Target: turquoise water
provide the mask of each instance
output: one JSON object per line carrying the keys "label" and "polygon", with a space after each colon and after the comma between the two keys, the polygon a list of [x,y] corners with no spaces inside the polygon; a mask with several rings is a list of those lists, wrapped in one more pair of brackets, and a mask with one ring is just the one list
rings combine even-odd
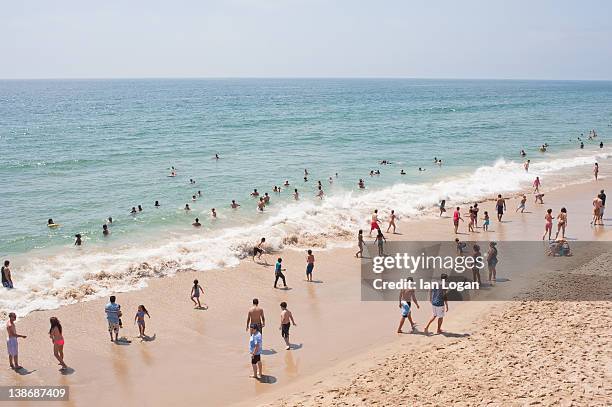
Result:
{"label": "turquoise water", "polygon": [[[272,249],[321,249],[353,238],[358,228],[367,228],[374,207],[385,219],[392,209],[399,217],[400,231],[408,217],[428,216],[440,200],[459,205],[503,193],[510,194],[529,187],[536,175],[541,177],[544,190],[590,178],[593,162],[599,162],[605,175],[612,153],[596,145],[601,139],[607,144],[612,123],[612,82],[464,81],[420,80],[148,80],[0,81],[0,177],[3,181],[0,196],[0,258],[11,258],[14,290],[0,290],[0,311],[14,310],[20,316],[35,310],[144,287],[148,278],[170,276],[183,270],[204,271],[238,264],[263,235]],[[248,195],[254,187],[273,198],[263,214],[257,213],[255,200]],[[579,150],[577,137],[595,127],[600,137]],[[533,163],[528,174],[523,168],[519,150],[525,149]],[[103,238],[101,226],[109,215],[114,218],[110,236]],[[321,180],[326,196],[322,201],[315,197],[316,181]],[[271,189],[288,179],[292,186],[275,195]],[[73,247],[75,233],[84,235],[84,246]],[[205,227],[197,229],[190,226],[197,215]],[[46,228],[48,217],[62,226],[55,229]],[[297,187],[303,199],[295,202],[290,194]],[[145,210],[133,217],[129,211],[139,204]],[[233,198],[243,206],[236,211],[228,206]],[[200,189],[204,196],[193,203],[190,197]],[[358,178],[366,179],[366,190],[357,189]],[[546,154],[537,151],[543,142],[551,146]],[[171,165],[178,169],[178,177],[168,178]],[[433,165],[433,157],[444,159],[441,167]],[[220,216],[213,220],[209,214],[214,206]],[[310,173],[308,183],[302,180],[305,167]],[[374,169],[380,169],[381,176],[368,176]],[[193,207],[190,213],[182,209],[187,202]],[[379,160],[390,160],[392,165],[380,165]]]}
{"label": "turquoise water", "polygon": [[[535,161],[542,158],[535,149],[546,141],[554,152],[576,148],[576,137],[594,127],[605,141],[612,119],[612,82],[386,80],[243,80],[134,80],[0,81],[0,176],[3,180],[0,210],[0,255],[23,253],[30,250],[71,244],[75,233],[83,234],[88,244],[102,241],[101,226],[107,216],[115,218],[112,238],[137,236],[168,227],[188,228],[197,215],[208,229],[251,222],[257,215],[248,193],[254,188],[272,194],[274,204],[291,198],[289,193],[273,194],[271,188],[287,179],[305,196],[313,196],[317,179],[322,181],[327,194],[356,188],[358,178],[365,178],[369,190],[400,182],[415,183],[439,179],[489,164],[502,157],[520,160],[517,152],[523,147]],[[63,227],[53,231],[45,227],[47,218],[52,218]],[[207,213],[214,206],[222,217],[213,224]],[[244,205],[239,212],[227,209],[231,198]],[[141,204],[145,211],[134,217],[128,214],[132,206]],[[190,196],[200,189],[205,197],[192,205]],[[445,160],[442,169],[431,166],[434,155]],[[177,178],[167,178],[171,165],[179,169]],[[336,172],[340,175],[332,187],[325,180]],[[368,177],[370,169],[382,170],[381,177]],[[302,181],[304,167],[311,173],[308,184]],[[380,166],[377,162],[383,158],[399,164]],[[188,215],[181,208],[188,202],[195,209]],[[217,161],[210,158],[217,152],[223,158]],[[160,200],[161,208],[153,208],[154,200]],[[405,168],[407,175],[399,176],[399,168]],[[189,185],[188,178],[195,178],[197,185]],[[419,174],[417,167],[429,170]]]}

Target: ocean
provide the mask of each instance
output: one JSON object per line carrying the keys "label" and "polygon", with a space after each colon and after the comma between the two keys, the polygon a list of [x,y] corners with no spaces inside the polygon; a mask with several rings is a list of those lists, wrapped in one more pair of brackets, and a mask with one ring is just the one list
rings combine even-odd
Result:
{"label": "ocean", "polygon": [[[607,145],[612,127],[612,82],[377,79],[239,79],[57,80],[0,81],[0,176],[3,180],[0,196],[0,257],[11,260],[16,290],[0,290],[0,310],[16,310],[19,314],[144,286],[147,278],[168,276],[186,269],[203,270],[237,264],[261,236],[266,236],[272,247],[328,247],[332,242],[353,239],[358,228],[365,227],[374,207],[384,214],[393,209],[402,218],[429,216],[441,198],[458,204],[526,188],[538,174],[548,189],[589,179],[593,162],[605,163],[610,157],[608,146],[600,150],[599,141]],[[262,215],[256,211],[256,201],[248,195],[255,188],[271,195],[271,204]],[[524,149],[532,163],[528,175],[523,169],[519,150]],[[114,219],[109,237],[102,236],[102,226],[109,215]],[[322,201],[314,196],[319,179],[327,196]],[[84,246],[73,247],[74,234],[83,234]],[[278,194],[271,189],[287,180],[291,185]],[[590,129],[598,130],[597,142],[586,140]],[[48,217],[62,225],[56,229],[46,227]],[[204,227],[195,230],[190,224],[198,216]],[[233,198],[242,206],[237,211],[228,207]],[[131,216],[130,209],[140,204],[144,210]],[[366,190],[357,189],[358,178],[365,179]],[[296,203],[291,194],[296,187],[302,198]],[[444,160],[441,167],[432,164],[435,156]],[[547,142],[550,147],[545,154],[537,148]],[[211,207],[217,209],[218,219],[210,218]],[[168,177],[171,167],[177,168],[177,177]],[[370,171],[379,169],[382,175],[370,177]],[[191,197],[199,191],[203,194],[193,203]],[[578,149],[581,133],[586,148]],[[303,181],[304,168],[309,172],[308,182]]]}

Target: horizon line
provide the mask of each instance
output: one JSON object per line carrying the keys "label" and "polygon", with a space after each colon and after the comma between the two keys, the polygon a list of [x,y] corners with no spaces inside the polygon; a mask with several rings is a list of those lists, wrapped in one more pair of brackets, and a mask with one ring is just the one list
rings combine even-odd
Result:
{"label": "horizon line", "polygon": [[482,77],[421,77],[399,76],[175,76],[149,76],[133,77],[129,76],[103,77],[95,77],[44,77],[0,78],[0,81],[54,81],[121,80],[250,80],[254,79],[285,80],[316,80],[345,79],[363,80],[367,79],[372,80],[425,80],[488,81],[533,81],[596,82],[611,82],[612,78],[606,79],[587,79],[573,78],[569,79],[537,78],[516,78]]}

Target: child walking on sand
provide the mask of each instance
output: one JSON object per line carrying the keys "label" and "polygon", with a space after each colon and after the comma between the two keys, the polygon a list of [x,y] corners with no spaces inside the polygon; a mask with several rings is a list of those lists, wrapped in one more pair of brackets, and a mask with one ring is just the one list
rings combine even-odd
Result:
{"label": "child walking on sand", "polygon": [[144,305],[139,305],[138,308],[134,321],[137,323],[139,330],[139,338],[143,338],[146,337],[145,330],[145,318],[144,320],[145,315],[149,317],[150,319],[150,316],[147,310]]}
{"label": "child walking on sand", "polygon": [[307,281],[313,282],[312,281],[312,271],[313,273],[315,259],[313,253],[312,255],[312,250],[308,250],[307,253],[308,255],[306,260],[307,262],[306,273]]}
{"label": "child walking on sand", "polygon": [[359,250],[356,252],[355,257],[363,257],[363,248],[364,244],[363,237],[363,230],[360,229],[358,233],[358,246]]}
{"label": "child walking on sand", "polygon": [[379,256],[384,256],[384,242],[386,242],[386,239],[383,234],[380,228],[378,230],[377,236],[375,240],[376,243],[377,241],[378,248],[378,252]]}
{"label": "child walking on sand", "polygon": [[483,231],[488,231],[488,230],[490,223],[490,218],[488,212],[489,211],[484,211],[484,215],[483,220],[484,220],[483,227]]}
{"label": "child walking on sand", "polygon": [[193,282],[193,286],[191,290],[191,299],[196,307],[197,308],[202,308],[202,306],[200,302],[200,295],[203,294],[203,289],[199,284],[199,282],[196,278]]}
{"label": "child walking on sand", "polygon": [[281,322],[280,325],[281,335],[285,342],[286,346],[286,350],[290,350],[291,346],[289,340],[289,330],[291,325],[296,326],[292,313],[287,308],[287,302],[280,302],[281,311],[280,318]]}

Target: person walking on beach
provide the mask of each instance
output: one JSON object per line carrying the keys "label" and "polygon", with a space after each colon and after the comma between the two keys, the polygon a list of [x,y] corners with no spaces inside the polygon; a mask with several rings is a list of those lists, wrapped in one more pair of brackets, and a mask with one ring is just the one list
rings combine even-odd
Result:
{"label": "person walking on beach", "polygon": [[492,286],[496,279],[496,266],[498,262],[498,251],[496,247],[496,242],[489,242],[489,250],[487,254],[487,263],[489,274],[489,282]]}
{"label": "person walking on beach", "polygon": [[526,195],[522,195],[522,197],[518,207],[517,207],[515,212],[521,211],[523,214],[526,207],[526,203],[527,199]]}
{"label": "person walking on beach", "polygon": [[307,261],[306,273],[307,281],[312,282],[312,273],[314,268],[315,258],[313,254],[312,255],[312,250],[309,249],[307,252],[307,257],[306,261]]}
{"label": "person walking on beach", "polygon": [[291,324],[294,326],[296,326],[292,313],[287,308],[287,302],[281,302],[280,305],[281,309],[280,320],[280,325],[281,335],[285,342],[286,346],[286,351],[291,349],[289,338],[289,332]]}
{"label": "person walking on beach", "polygon": [[439,282],[432,283],[432,287],[430,290],[430,300],[432,307],[433,314],[431,318],[424,329],[424,333],[428,334],[429,327],[437,317],[437,333],[439,334],[443,333],[442,328],[443,320],[446,312],[448,312],[448,302],[446,298],[446,294],[445,290],[442,285],[442,281],[444,281],[448,278],[447,274],[442,274]]}
{"label": "person walking on beach", "polygon": [[374,242],[377,243],[378,247],[378,255],[380,256],[384,256],[384,242],[386,242],[386,239],[383,234],[381,230],[382,229],[378,229],[378,232]]}
{"label": "person walking on beach", "polygon": [[192,287],[190,296],[192,301],[196,307],[196,309],[198,309],[202,308],[202,306],[200,302],[200,295],[204,293],[203,289],[200,284],[199,286],[199,282],[196,278],[193,282],[193,286]]}
{"label": "person walking on beach", "polygon": [[598,179],[599,168],[598,163],[595,163],[594,165],[593,172],[595,180],[597,181]]}
{"label": "person walking on beach", "polygon": [[389,231],[392,227],[393,228],[393,232],[391,233],[395,234],[396,232],[396,226],[395,221],[397,217],[394,212],[394,210],[391,210],[390,218],[388,227],[386,232],[389,233]]}
{"label": "person walking on beach", "polygon": [[246,328],[248,332],[250,326],[256,325],[258,332],[262,333],[265,326],[265,319],[264,310],[259,307],[259,301],[256,297],[252,301],[252,306],[249,311],[247,317]]}
{"label": "person walking on beach", "polygon": [[444,199],[440,201],[439,208],[439,216],[441,217],[443,213],[447,212],[446,211],[445,207],[446,201]]}
{"label": "person walking on beach", "polygon": [[462,222],[464,221],[460,213],[460,207],[456,207],[456,209],[453,214],[454,233],[457,234],[458,234],[458,229],[460,219]]}
{"label": "person walking on beach", "polygon": [[262,379],[262,372],[261,353],[263,344],[262,335],[258,328],[257,324],[251,324],[250,329],[249,352],[251,356],[251,361],[253,372],[252,378],[258,379]]}
{"label": "person walking on beach", "polygon": [[473,206],[472,211],[474,215],[474,220],[473,218],[474,223],[474,227],[478,227],[478,217],[479,209],[477,201]]}
{"label": "person walking on beach", "polygon": [[50,326],[49,335],[52,341],[53,345],[53,350],[55,358],[57,359],[62,368],[61,370],[67,369],[67,366],[64,361],[64,354],[63,350],[65,342],[63,336],[62,327],[59,319],[55,317],[50,317]]}
{"label": "person walking on beach", "polygon": [[275,275],[274,288],[277,288],[277,285],[279,278],[282,279],[284,287],[286,288],[287,286],[285,276],[282,272],[287,270],[283,268],[282,267],[282,258],[279,257],[275,266]]}
{"label": "person walking on beach", "polygon": [[602,202],[598,195],[593,200],[593,217],[591,222],[590,223],[592,226],[603,225],[603,223],[601,220],[602,216],[601,215]]}
{"label": "person walking on beach", "polygon": [[258,244],[257,243],[253,250],[253,261],[255,261],[255,257],[257,256],[258,261],[264,253],[264,249],[265,241],[267,240],[263,236]]}
{"label": "person walking on beach", "polygon": [[483,221],[483,231],[488,231],[488,228],[490,224],[490,218],[488,212],[489,211],[484,211]]}
{"label": "person walking on beach", "polygon": [[506,202],[504,198],[503,198],[501,194],[498,194],[498,197],[496,203],[497,216],[499,223],[500,221],[501,223],[504,212],[506,209]]}
{"label": "person walking on beach", "polygon": [[531,160],[527,160],[524,164],[524,168],[527,173],[529,171],[530,161]]}
{"label": "person walking on beach", "polygon": [[356,252],[355,257],[363,257],[363,250],[364,244],[363,235],[363,231],[361,228],[358,233],[357,242],[359,250]]}
{"label": "person walking on beach", "polygon": [[[417,308],[420,308],[418,302],[416,298],[414,289],[407,288],[401,290],[399,294],[399,307],[401,311],[401,317],[397,333],[403,333],[402,329],[406,319],[406,317],[411,325],[411,329],[414,331],[416,325],[412,319],[411,314],[411,302],[413,301]],[[407,280],[409,281],[413,281],[413,277],[408,277]]]}
{"label": "person walking on beach", "polygon": [[[477,282],[480,287],[481,283],[481,280],[479,262],[475,261],[472,269],[473,277],[473,282]],[[473,244],[473,250],[472,257],[475,259],[482,257],[482,256],[479,245],[475,244],[474,246]]]}
{"label": "person walking on beach", "polygon": [[555,239],[557,239],[560,232],[561,232],[561,235],[562,239],[565,239],[565,232],[567,224],[567,211],[565,207],[564,207],[562,208],[561,208],[560,212],[557,217],[557,226],[558,228]]}
{"label": "person walking on beach", "polygon": [[7,348],[9,360],[9,364],[11,369],[18,370],[22,368],[19,364],[18,359],[18,338],[26,338],[27,336],[18,334],[17,332],[15,323],[16,319],[16,314],[12,311],[8,316],[9,318],[6,324],[7,334]]}
{"label": "person walking on beach", "polygon": [[474,232],[474,226],[476,215],[472,206],[470,206],[469,211],[469,217],[468,228],[468,232]]}
{"label": "person walking on beach", "polygon": [[544,240],[546,236],[547,232],[548,234],[548,240],[551,240],[551,235],[553,226],[553,222],[552,209],[548,208],[545,217],[546,222],[545,225],[545,231],[542,237],[542,240]]}
{"label": "person walking on beach", "polygon": [[381,229],[378,223],[379,222],[378,215],[378,211],[379,210],[375,209],[373,214],[371,218],[371,227],[369,235],[371,236],[373,230]]}
{"label": "person walking on beach", "polygon": [[14,287],[11,274],[10,265],[10,261],[5,259],[4,264],[0,269],[2,285],[6,288],[9,289],[15,288]]}
{"label": "person walking on beach", "polygon": [[113,342],[113,331],[115,335],[114,342],[118,341],[118,336],[121,325],[121,321],[120,319],[122,314],[120,309],[120,305],[116,303],[116,298],[114,295],[109,298],[110,302],[105,306],[105,310],[111,342]]}
{"label": "person walking on beach", "polygon": [[605,210],[606,196],[606,195],[603,189],[602,189],[599,194],[598,196],[601,200],[600,216],[602,224],[603,226],[603,218]]}
{"label": "person walking on beach", "polygon": [[538,175],[536,177],[533,183],[534,191],[535,193],[539,193],[539,187],[541,186],[541,182]]}
{"label": "person walking on beach", "polygon": [[139,338],[146,338],[145,329],[146,325],[145,324],[145,318],[144,320],[145,315],[149,317],[150,319],[150,316],[147,310],[144,305],[139,305],[134,319],[135,323],[137,323],[139,330]]}

